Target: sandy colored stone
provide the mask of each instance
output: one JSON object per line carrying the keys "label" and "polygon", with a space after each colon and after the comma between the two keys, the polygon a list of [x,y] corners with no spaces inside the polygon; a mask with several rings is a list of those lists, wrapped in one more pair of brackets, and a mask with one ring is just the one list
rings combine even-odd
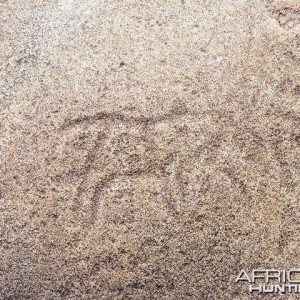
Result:
{"label": "sandy colored stone", "polygon": [[[85,0],[0,0],[0,296],[4,300],[46,300],[67,299],[73,300],[214,299],[218,300],[271,299],[275,296],[249,295],[245,285],[238,285],[233,282],[241,269],[300,267],[299,143],[300,139],[300,4],[298,0],[277,1],[257,0],[129,0],[125,1]],[[298,299],[296,295],[287,294],[280,299]]]}

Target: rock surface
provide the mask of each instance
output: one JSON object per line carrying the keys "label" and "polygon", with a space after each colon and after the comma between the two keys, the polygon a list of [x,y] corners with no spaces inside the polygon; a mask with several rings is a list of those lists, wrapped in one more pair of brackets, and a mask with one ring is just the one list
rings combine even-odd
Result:
{"label": "rock surface", "polygon": [[[299,267],[300,249],[299,157],[300,129],[300,4],[298,0],[276,1],[250,0],[119,0],[0,0],[0,115],[0,299],[75,299],[137,299],[219,299],[260,299],[257,294],[249,295],[245,286],[235,284],[234,280],[241,269]],[[299,299],[294,295],[286,295],[281,299]],[[260,297],[273,299],[273,295]]]}

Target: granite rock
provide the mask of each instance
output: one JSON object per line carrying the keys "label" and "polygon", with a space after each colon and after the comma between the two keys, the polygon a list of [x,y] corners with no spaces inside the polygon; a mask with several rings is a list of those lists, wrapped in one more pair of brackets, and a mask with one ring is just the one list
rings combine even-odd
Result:
{"label": "granite rock", "polygon": [[[236,284],[235,280],[241,269],[283,269],[299,267],[299,237],[300,95],[300,4],[298,0],[152,0],[117,0],[0,0],[0,134],[0,299],[136,300],[151,299],[169,300],[186,299],[273,299],[274,295],[249,294],[246,285]],[[298,299],[296,294],[285,294],[281,299]]]}

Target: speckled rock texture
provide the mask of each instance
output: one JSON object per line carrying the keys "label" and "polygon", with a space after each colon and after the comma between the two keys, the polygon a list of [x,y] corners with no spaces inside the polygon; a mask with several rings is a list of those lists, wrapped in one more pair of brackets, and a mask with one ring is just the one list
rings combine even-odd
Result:
{"label": "speckled rock texture", "polygon": [[[278,295],[249,294],[246,286],[233,282],[241,269],[300,267],[300,171],[300,79],[300,2],[296,0],[276,1],[256,0],[0,0],[0,300],[57,300],[145,300],[213,299],[220,300],[275,299]],[[300,299],[294,294],[286,294],[280,299]]]}

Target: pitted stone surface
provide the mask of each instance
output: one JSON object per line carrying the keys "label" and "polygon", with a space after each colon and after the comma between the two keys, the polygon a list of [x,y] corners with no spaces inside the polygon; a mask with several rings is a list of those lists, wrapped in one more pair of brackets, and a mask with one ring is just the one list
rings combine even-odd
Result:
{"label": "pitted stone surface", "polygon": [[[234,282],[241,269],[282,268],[299,267],[299,241],[300,91],[300,52],[299,1],[295,0],[199,0],[116,1],[94,0],[0,0],[0,133],[0,299],[108,299],[177,299],[274,299],[272,295],[249,294],[246,286]],[[297,295],[287,294],[281,299],[297,299]]]}

